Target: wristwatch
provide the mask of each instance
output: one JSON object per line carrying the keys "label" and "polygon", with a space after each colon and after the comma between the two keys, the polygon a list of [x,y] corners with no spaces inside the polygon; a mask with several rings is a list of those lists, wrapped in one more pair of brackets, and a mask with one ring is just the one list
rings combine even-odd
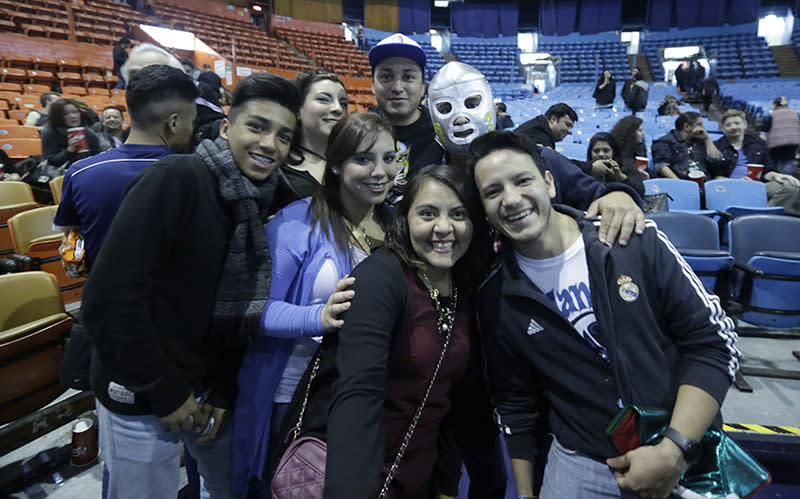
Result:
{"label": "wristwatch", "polygon": [[702,447],[700,442],[690,439],[678,431],[670,427],[669,427],[662,432],[663,438],[667,438],[672,441],[681,449],[685,461],[689,464],[693,464],[700,460],[702,453]]}

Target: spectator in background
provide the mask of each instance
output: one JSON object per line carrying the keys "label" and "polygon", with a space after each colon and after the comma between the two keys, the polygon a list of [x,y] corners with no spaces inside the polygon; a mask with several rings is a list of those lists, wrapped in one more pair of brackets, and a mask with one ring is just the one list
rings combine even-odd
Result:
{"label": "spectator in background", "polygon": [[[56,166],[68,165],[80,159],[95,155],[101,151],[99,139],[89,126],[80,110],[78,103],[70,99],[58,99],[51,105],[47,124],[41,130],[42,155],[51,165]],[[67,129],[83,127],[83,133],[69,133]],[[84,144],[86,148],[81,150]]]}
{"label": "spectator in background", "polygon": [[515,125],[510,115],[507,111],[506,103],[501,102],[495,103],[496,125],[495,129],[498,130],[513,128]]}
{"label": "spectator in background", "polygon": [[633,88],[636,80],[636,76],[640,73],[639,67],[634,67],[631,71],[631,78],[625,81],[620,95],[626,104],[629,98],[629,94]]}
{"label": "spectator in background", "polygon": [[690,93],[692,89],[693,81],[693,73],[690,61],[686,60],[681,63],[675,70],[674,74],[679,92],[683,94]]}
{"label": "spectator in background", "polygon": [[696,60],[692,62],[692,92],[700,92],[702,88],[702,84],[705,79],[706,73],[705,67],[700,64]]}
{"label": "spectator in background", "polygon": [[627,93],[627,99],[624,98],[626,106],[631,110],[633,115],[645,109],[647,105],[649,90],[649,86],[643,79],[643,75],[638,71],[634,76],[630,88]]}
{"label": "spectator in background", "polygon": [[113,74],[119,79],[115,88],[121,89],[125,87],[125,80],[122,76],[121,69],[127,61],[129,57],[127,50],[131,45],[131,39],[127,36],[121,38],[118,43],[113,46]]}
{"label": "spectator in background", "polygon": [[675,123],[675,128],[665,135],[655,140],[652,145],[653,170],[663,177],[671,178],[690,179],[690,173],[700,172],[707,181],[711,179],[707,162],[719,158],[720,154],[704,127],[701,116],[695,112],[687,112],[679,115]]}
{"label": "spectator in background", "polygon": [[49,110],[52,104],[60,98],[59,94],[55,92],[45,92],[40,97],[40,103],[43,109],[30,111],[26,117],[24,125],[27,126],[35,127],[40,130],[47,123]]}
{"label": "spectator in background", "polygon": [[[84,237],[87,267],[91,268],[113,219],[123,199],[125,191],[131,180],[161,158],[173,152],[182,150],[190,138],[191,127],[196,113],[193,103],[198,90],[177,69],[161,65],[146,67],[132,78],[128,85],[126,100],[132,122],[128,141],[106,152],[75,163],[66,172],[62,189],[63,196],[54,220],[54,227],[59,230],[78,230]],[[121,131],[121,114],[115,106],[103,110],[104,122],[117,121],[106,126],[115,126]]]}
{"label": "spectator in background", "polygon": [[711,104],[713,100],[720,92],[719,84],[714,75],[709,75],[707,78],[703,79],[699,86],[705,112],[708,113]]}
{"label": "spectator in background", "polygon": [[604,70],[596,85],[592,96],[596,102],[596,107],[601,108],[608,108],[612,107],[616,93],[616,83],[609,70]]}
{"label": "spectator in background", "polygon": [[202,71],[205,72],[213,71],[212,70],[211,65],[208,63],[204,63],[202,67]]}
{"label": "spectator in background", "polygon": [[368,46],[367,48],[365,37],[365,29],[363,24],[359,24],[357,30],[357,36],[358,48],[361,50],[367,50]]}
{"label": "spectator in background", "polygon": [[220,99],[222,85],[220,77],[216,74],[212,72],[201,72],[197,78],[197,85],[199,92],[199,96],[196,101],[198,109],[194,135],[191,146],[195,147],[205,139],[215,140],[219,135],[220,125],[225,116]]}
{"label": "spectator in background", "polygon": [[783,173],[779,171],[768,152],[766,143],[757,136],[746,132],[747,126],[746,116],[744,112],[734,109],[730,109],[721,116],[721,125],[724,136],[714,142],[721,154],[719,159],[711,162],[711,173],[714,178],[727,178],[751,180],[748,176],[748,164],[759,164],[763,166],[761,178],[765,185],[770,206],[784,206],[785,213],[795,216],[800,216],[800,180],[790,173]]}
{"label": "spectator in background", "polygon": [[101,145],[101,149],[105,150],[118,147],[125,141],[126,132],[123,128],[123,120],[122,111],[115,106],[108,106],[102,110],[100,118],[101,127],[98,135]]}
{"label": "spectator in background", "polygon": [[141,43],[132,49],[127,60],[120,70],[123,81],[129,81],[133,74],[137,71],[147,66],[161,64],[170,66],[178,69],[183,70],[181,63],[175,57],[165,50],[149,43]]}
{"label": "spectator in background", "polygon": [[775,99],[770,115],[763,123],[762,130],[767,132],[766,143],[772,159],[779,171],[791,173],[800,139],[800,118],[797,111],[789,108],[787,98],[782,96]]}
{"label": "spectator in background", "polygon": [[659,103],[657,110],[657,114],[660,116],[666,116],[677,115],[681,113],[679,107],[680,103],[676,97],[672,95],[667,94],[662,102]]}
{"label": "spectator in background", "polygon": [[591,138],[587,152],[587,161],[591,165],[592,176],[606,184],[613,182],[622,182],[633,188],[640,196],[644,195],[643,179],[641,173],[636,169],[635,160],[623,163],[622,150],[614,136],[609,133],[601,132],[596,134]]}
{"label": "spectator in background", "polygon": [[528,138],[537,144],[551,149],[555,149],[555,144],[563,140],[572,133],[572,129],[576,121],[578,121],[578,115],[570,106],[564,103],[557,103],[552,106],[546,111],[544,115],[540,115],[524,123],[517,128],[514,133]]}
{"label": "spectator in background", "polygon": [[185,74],[194,80],[195,76],[194,75],[196,68],[192,61],[187,58],[182,57],[177,59],[181,64]]}
{"label": "spectator in background", "polygon": [[633,116],[626,116],[621,119],[613,128],[610,133],[619,147],[618,158],[622,172],[628,177],[624,182],[634,188],[640,195],[644,195],[644,189],[643,180],[649,178],[649,174],[639,169],[636,164],[636,156],[647,158],[647,148],[644,142],[645,137],[645,133],[643,129],[643,122],[640,118]]}

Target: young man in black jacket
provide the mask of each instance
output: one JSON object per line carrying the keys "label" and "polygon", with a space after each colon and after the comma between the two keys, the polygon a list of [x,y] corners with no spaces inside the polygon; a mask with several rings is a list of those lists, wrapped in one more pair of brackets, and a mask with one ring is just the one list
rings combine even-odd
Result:
{"label": "young man in black jacket", "polygon": [[94,346],[90,381],[97,403],[101,447],[109,473],[108,496],[118,498],[175,498],[178,491],[180,452],[184,444],[197,461],[204,491],[211,497],[232,497],[229,469],[231,453],[231,427],[223,421],[235,398],[236,378],[244,346],[256,332],[269,289],[271,265],[263,227],[278,195],[279,177],[272,173],[285,161],[296,129],[300,102],[299,92],[292,82],[277,75],[257,74],[242,81],[235,91],[230,115],[222,121],[219,139],[202,141],[194,155],[171,155],[154,164],[133,181],[105,239],[83,295],[82,316]]}
{"label": "young man in black jacket", "polygon": [[[494,132],[472,141],[474,176],[489,221],[503,237],[500,262],[479,291],[478,314],[487,360],[489,381],[512,462],[519,496],[534,497],[533,472],[537,448],[537,430],[547,423],[555,438],[548,454],[540,498],[622,496],[626,490],[649,497],[667,497],[693,457],[690,451],[712,422],[720,423],[719,408],[736,371],[739,357],[733,321],[725,315],[716,296],[710,295],[663,234],[650,224],[641,236],[633,236],[627,246],[602,244],[595,223],[584,220],[582,212],[550,205],[556,194],[552,176],[535,150],[508,132]],[[671,430],[661,442],[618,455],[603,431],[626,403],[672,410]]]}

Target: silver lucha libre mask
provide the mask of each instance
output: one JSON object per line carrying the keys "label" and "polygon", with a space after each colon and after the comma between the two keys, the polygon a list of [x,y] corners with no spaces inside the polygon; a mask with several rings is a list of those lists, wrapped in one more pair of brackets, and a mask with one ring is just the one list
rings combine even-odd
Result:
{"label": "silver lucha libre mask", "polygon": [[495,111],[491,89],[483,74],[467,64],[454,61],[444,65],[431,80],[428,91],[428,104],[438,142],[449,152],[455,154],[468,154],[470,142],[479,136],[495,129]]}

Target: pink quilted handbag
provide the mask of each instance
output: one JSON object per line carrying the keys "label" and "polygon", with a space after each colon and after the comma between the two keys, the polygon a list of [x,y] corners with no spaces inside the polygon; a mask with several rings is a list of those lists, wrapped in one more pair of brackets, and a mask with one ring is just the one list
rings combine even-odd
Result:
{"label": "pink quilted handbag", "polygon": [[306,436],[294,440],[285,451],[278,465],[271,482],[271,490],[273,499],[318,499],[322,498],[325,479],[325,465],[327,449],[326,443],[315,437]]}

